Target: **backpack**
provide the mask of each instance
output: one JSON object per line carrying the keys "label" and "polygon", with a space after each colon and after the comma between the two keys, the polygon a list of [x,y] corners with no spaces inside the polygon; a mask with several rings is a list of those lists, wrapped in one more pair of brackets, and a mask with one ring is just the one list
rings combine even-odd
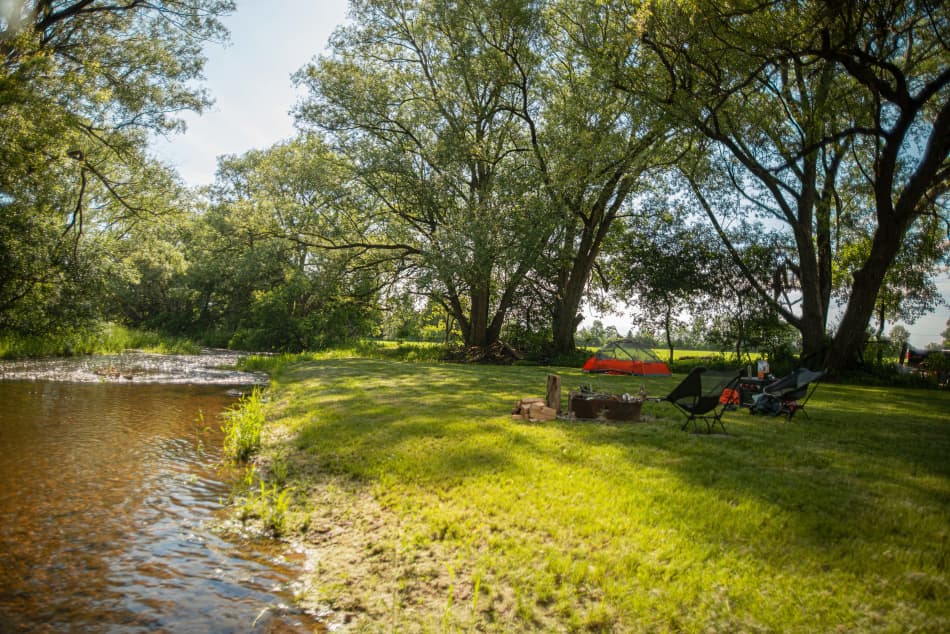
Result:
{"label": "backpack", "polygon": [[776,416],[780,414],[782,410],[782,404],[779,398],[772,395],[763,393],[764,394],[758,394],[753,397],[753,403],[750,409],[750,414],[758,414],[772,416]]}

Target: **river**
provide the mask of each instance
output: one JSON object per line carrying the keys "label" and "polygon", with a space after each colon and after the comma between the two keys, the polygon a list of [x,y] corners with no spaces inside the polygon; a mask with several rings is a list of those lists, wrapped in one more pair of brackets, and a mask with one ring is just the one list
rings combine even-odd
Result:
{"label": "river", "polygon": [[6,363],[0,364],[0,533],[0,631],[187,632],[323,632],[319,616],[292,608],[301,557],[266,544],[221,536],[211,528],[224,514],[223,501],[230,492],[229,474],[222,470],[219,413],[234,402],[236,391],[263,378],[214,367],[234,360],[228,354],[187,357],[136,355]]}

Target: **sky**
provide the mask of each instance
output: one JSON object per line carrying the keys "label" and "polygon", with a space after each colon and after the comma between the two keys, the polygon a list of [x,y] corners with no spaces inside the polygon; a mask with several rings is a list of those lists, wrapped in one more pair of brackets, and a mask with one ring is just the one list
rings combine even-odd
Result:
{"label": "sky", "polygon": [[217,103],[201,115],[187,114],[181,118],[188,124],[186,133],[153,141],[153,151],[160,159],[176,168],[187,183],[194,186],[209,184],[213,181],[218,156],[244,153],[252,149],[263,149],[294,135],[293,119],[290,111],[297,101],[298,94],[291,82],[291,75],[324,50],[333,30],[346,21],[348,0],[238,0],[236,12],[223,20],[230,33],[230,43],[224,46],[213,44],[206,48],[205,87]]}
{"label": "sky", "polygon": [[[236,12],[223,20],[231,33],[229,45],[210,45],[206,50],[205,87],[217,103],[201,115],[186,114],[183,118],[188,127],[186,132],[166,139],[155,139],[152,150],[158,158],[174,167],[190,186],[198,186],[213,182],[218,156],[242,154],[252,149],[262,149],[295,135],[291,111],[299,96],[289,77],[314,57],[324,52],[331,33],[346,21],[348,0],[238,0]],[[933,313],[905,326],[911,334],[910,344],[921,348],[932,342],[938,342],[950,316],[950,306],[941,306]],[[632,327],[629,315],[590,315],[584,322],[597,318],[625,333]],[[950,275],[944,271],[937,281],[944,298],[950,302]]]}

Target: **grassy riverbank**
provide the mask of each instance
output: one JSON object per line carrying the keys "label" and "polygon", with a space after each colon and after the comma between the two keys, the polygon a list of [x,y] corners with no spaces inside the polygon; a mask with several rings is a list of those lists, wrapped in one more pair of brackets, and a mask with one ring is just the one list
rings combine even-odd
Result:
{"label": "grassy riverbank", "polygon": [[[727,413],[728,436],[701,436],[679,432],[680,417],[667,403],[646,405],[647,424],[514,423],[508,414],[517,398],[543,395],[547,368],[489,367],[350,358],[338,353],[295,363],[276,359],[258,474],[267,486],[253,485],[263,503],[244,502],[244,518],[262,514],[267,499],[280,502],[279,524],[269,517],[269,527],[309,546],[313,568],[303,602],[330,607],[358,631],[653,631],[938,632],[950,630],[950,393],[823,385],[809,406],[812,418],[791,422]],[[566,390],[586,382],[614,392],[635,391],[643,383],[651,395],[663,395],[678,379],[595,378],[560,369]]]}
{"label": "grassy riverbank", "polygon": [[163,354],[195,354],[200,351],[200,346],[184,338],[166,336],[155,332],[130,329],[116,324],[105,323],[90,325],[87,329],[39,336],[0,336],[0,359],[32,358],[54,356],[70,356],[114,353],[129,349],[134,349]]}

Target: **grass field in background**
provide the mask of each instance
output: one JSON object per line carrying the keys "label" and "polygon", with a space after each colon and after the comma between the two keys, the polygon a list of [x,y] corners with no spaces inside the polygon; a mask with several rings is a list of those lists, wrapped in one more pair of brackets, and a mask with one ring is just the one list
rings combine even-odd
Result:
{"label": "grass field in background", "polygon": [[[337,354],[302,362],[278,361],[258,475],[290,492],[290,509],[281,529],[308,546],[312,570],[303,603],[326,607],[357,631],[639,631],[950,632],[947,566],[950,559],[950,393],[822,385],[809,405],[810,419],[758,418],[743,411],[726,414],[727,435],[695,435],[679,431],[682,419],[668,403],[647,403],[645,423],[552,422],[535,424],[510,420],[511,407],[521,397],[544,396],[546,368],[396,362]],[[650,395],[664,395],[679,379],[591,376],[560,368],[565,392],[584,383],[611,392],[634,392],[643,384]]]}

